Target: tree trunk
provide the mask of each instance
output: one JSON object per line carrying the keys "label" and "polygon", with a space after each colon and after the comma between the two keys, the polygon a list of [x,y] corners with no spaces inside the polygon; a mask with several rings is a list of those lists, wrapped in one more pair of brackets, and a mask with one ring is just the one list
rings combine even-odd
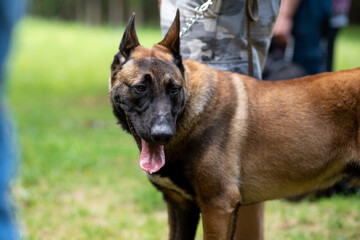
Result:
{"label": "tree trunk", "polygon": [[85,4],[85,22],[91,25],[96,25],[101,23],[101,1],[99,0],[87,0]]}
{"label": "tree trunk", "polygon": [[120,0],[109,0],[108,5],[108,20],[111,25],[119,25],[123,24],[124,18],[124,2]]}
{"label": "tree trunk", "polygon": [[75,19],[78,21],[84,22],[85,19],[84,6],[85,5],[84,0],[79,0],[77,1],[76,2],[76,7],[75,5],[76,10],[76,14]]}

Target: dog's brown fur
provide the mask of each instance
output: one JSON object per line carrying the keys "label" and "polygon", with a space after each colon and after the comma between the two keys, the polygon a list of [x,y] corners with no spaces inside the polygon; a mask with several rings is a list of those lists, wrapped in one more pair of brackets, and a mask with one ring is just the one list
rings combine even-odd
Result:
{"label": "dog's brown fur", "polygon": [[[115,113],[124,129],[132,133],[140,146],[139,139],[143,138],[136,114],[127,109],[126,101],[133,101],[134,95],[130,87],[139,82],[144,74],[152,74],[152,83],[158,90],[172,79],[180,88],[176,99],[179,112],[171,121],[175,121],[176,131],[172,139],[164,142],[166,159],[165,165],[156,174],[148,174],[149,179],[163,194],[168,206],[170,239],[194,239],[200,212],[203,217],[204,239],[229,239],[233,231],[230,223],[234,217],[233,211],[239,204],[248,204],[271,199],[286,197],[328,187],[344,177],[349,177],[355,184],[360,176],[360,165],[359,156],[360,142],[359,135],[360,69],[321,74],[289,81],[271,82],[260,81],[243,75],[210,69],[205,65],[190,60],[182,61],[179,54],[179,20],[177,16],[165,39],[151,49],[141,47],[138,43],[132,18],[124,35],[119,52],[114,59],[109,87],[110,94]],[[154,91],[151,100],[155,102],[160,94],[159,90]],[[163,107],[170,104],[160,101]]]}

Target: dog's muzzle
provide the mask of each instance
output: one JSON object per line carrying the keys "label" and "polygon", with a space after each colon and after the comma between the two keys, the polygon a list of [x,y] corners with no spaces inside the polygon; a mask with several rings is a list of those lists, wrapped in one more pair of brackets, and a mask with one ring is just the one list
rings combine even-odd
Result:
{"label": "dog's muzzle", "polygon": [[151,128],[151,133],[150,131],[152,141],[159,144],[165,144],[169,142],[174,136],[175,132],[174,129],[165,117],[159,117],[156,122]]}

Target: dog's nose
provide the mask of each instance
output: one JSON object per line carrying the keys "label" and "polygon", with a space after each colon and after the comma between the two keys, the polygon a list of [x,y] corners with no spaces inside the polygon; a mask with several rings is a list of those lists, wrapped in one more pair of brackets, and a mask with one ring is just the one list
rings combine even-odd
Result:
{"label": "dog's nose", "polygon": [[151,129],[151,137],[154,142],[161,144],[165,144],[169,142],[173,137],[174,136],[174,132],[170,125],[165,122],[161,122],[159,123],[154,125]]}

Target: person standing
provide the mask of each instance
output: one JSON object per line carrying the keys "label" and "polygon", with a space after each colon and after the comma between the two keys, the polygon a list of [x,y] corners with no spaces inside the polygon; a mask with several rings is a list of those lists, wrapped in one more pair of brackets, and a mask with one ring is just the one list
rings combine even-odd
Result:
{"label": "person standing", "polygon": [[0,0],[0,240],[8,240],[19,239],[19,234],[15,222],[10,199],[10,191],[9,187],[10,181],[14,175],[16,162],[16,153],[14,143],[14,139],[11,122],[10,122],[7,109],[5,105],[4,89],[5,85],[6,60],[9,53],[13,29],[22,12],[22,2],[19,0]]}
{"label": "person standing", "polygon": [[[246,4],[247,0],[212,0],[212,3],[204,13],[204,17],[193,24],[189,31],[181,37],[181,53],[183,58],[195,60],[206,64],[214,69],[231,71],[248,75],[249,60],[247,48],[248,44],[247,33],[247,20]],[[280,4],[280,0],[254,0],[252,6],[258,7],[259,17],[257,21],[250,23],[251,34],[253,67],[254,77],[261,79],[261,75],[265,62],[272,35],[272,31],[278,14]],[[235,239],[240,240],[260,240],[264,238],[263,222],[264,220],[264,202],[252,205],[240,207],[237,216]],[[181,26],[185,26],[187,21],[193,17],[196,13],[195,8],[206,2],[206,0],[158,0],[160,9],[161,24],[162,32],[165,35],[173,20],[176,9],[180,9],[180,18]]]}

